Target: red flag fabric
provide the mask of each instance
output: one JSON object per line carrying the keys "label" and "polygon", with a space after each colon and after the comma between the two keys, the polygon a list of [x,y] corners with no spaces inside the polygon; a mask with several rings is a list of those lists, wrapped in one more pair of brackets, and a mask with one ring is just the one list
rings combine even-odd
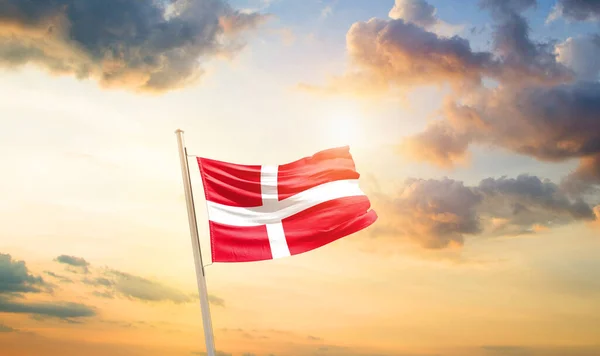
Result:
{"label": "red flag fabric", "polygon": [[283,165],[243,165],[197,157],[207,203],[212,255],[213,262],[250,262],[286,257],[310,251],[366,228],[378,220],[368,198],[359,187],[359,177],[349,147],[345,146],[321,151],[313,155]]}

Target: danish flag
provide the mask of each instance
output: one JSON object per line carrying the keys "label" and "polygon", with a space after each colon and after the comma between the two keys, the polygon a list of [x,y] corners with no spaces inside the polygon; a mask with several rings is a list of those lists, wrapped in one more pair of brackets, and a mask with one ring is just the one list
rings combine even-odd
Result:
{"label": "danish flag", "polygon": [[345,146],[321,151],[311,156],[281,165],[243,165],[197,157],[207,205],[212,257],[213,262],[247,262],[276,259],[308,252],[366,228],[378,220],[368,198],[359,186],[359,177],[349,147]]}

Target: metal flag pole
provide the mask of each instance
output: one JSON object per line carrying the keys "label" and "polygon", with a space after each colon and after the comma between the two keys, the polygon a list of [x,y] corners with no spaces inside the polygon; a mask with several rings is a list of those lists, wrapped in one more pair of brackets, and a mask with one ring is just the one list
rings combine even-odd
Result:
{"label": "metal flag pole", "polygon": [[193,198],[190,175],[187,154],[187,150],[184,145],[183,136],[183,131],[178,129],[174,132],[177,136],[182,173],[187,207],[188,217],[194,257],[198,289],[199,293],[207,353],[207,356],[216,356],[211,318],[210,312],[208,295],[204,268],[199,241],[198,230]]}

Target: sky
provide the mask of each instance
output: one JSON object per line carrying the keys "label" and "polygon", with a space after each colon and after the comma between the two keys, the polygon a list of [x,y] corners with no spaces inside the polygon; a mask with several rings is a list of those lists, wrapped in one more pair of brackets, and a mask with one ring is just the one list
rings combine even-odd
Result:
{"label": "sky", "polygon": [[[211,264],[206,269],[216,348],[219,355],[336,356],[590,356],[600,354],[600,64],[600,3],[594,0],[156,0],[152,1],[0,0],[0,197],[0,341],[3,355],[202,355],[206,353],[175,131],[182,128],[189,154],[243,164],[283,164],[331,147],[350,145],[362,186],[379,217],[373,226],[305,254],[271,261],[237,264]],[[203,258],[210,263],[208,225],[199,171],[190,158]]]}

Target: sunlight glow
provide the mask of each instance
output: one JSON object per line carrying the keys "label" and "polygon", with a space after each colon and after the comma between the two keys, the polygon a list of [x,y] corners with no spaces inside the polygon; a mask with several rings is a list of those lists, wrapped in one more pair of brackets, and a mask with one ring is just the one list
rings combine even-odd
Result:
{"label": "sunlight glow", "polygon": [[349,145],[354,145],[359,143],[362,135],[360,115],[358,110],[351,106],[344,106],[331,111],[325,117],[325,127],[324,132],[326,136],[326,140],[328,144],[336,146]]}

